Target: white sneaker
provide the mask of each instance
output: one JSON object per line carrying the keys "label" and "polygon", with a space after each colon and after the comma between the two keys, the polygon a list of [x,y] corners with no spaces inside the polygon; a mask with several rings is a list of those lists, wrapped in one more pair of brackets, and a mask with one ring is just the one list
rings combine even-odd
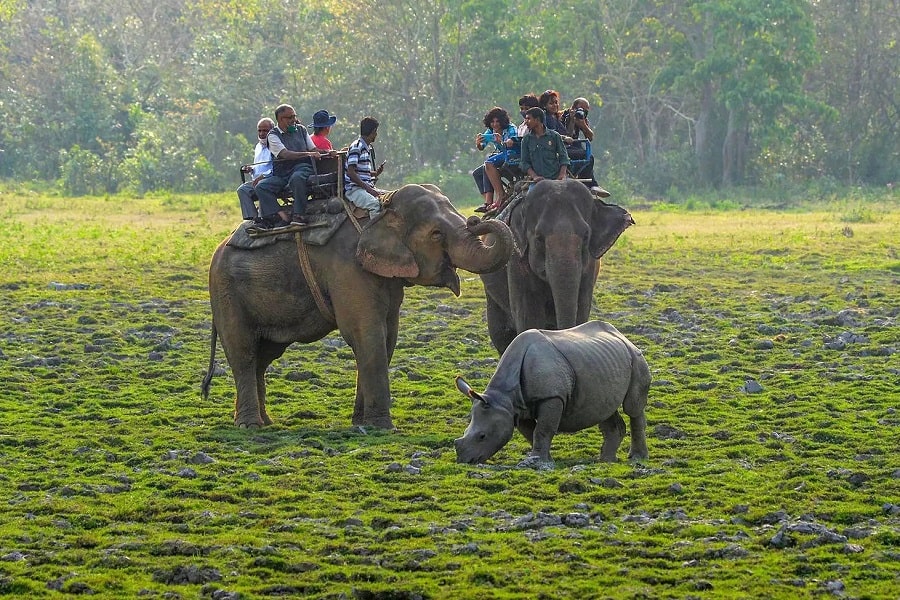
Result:
{"label": "white sneaker", "polygon": [[606,190],[598,186],[594,186],[590,188],[590,191],[601,198],[605,198],[610,197],[611,194]]}

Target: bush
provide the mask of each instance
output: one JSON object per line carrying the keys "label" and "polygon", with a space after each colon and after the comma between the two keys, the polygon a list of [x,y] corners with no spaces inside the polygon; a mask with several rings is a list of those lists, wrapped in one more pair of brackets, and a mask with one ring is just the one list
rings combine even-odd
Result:
{"label": "bush", "polygon": [[71,196],[97,195],[107,191],[103,179],[103,159],[90,151],[83,149],[76,144],[69,150],[60,150],[60,178],[57,182],[64,194]]}

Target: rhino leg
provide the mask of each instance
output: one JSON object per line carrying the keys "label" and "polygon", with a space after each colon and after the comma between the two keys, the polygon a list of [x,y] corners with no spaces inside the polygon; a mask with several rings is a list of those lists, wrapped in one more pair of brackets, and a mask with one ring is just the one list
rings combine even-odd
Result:
{"label": "rhino leg", "polygon": [[645,434],[646,424],[646,417],[642,411],[639,415],[630,417],[631,431],[631,444],[629,454],[629,459],[633,461],[647,460],[649,457]]}
{"label": "rhino leg", "polygon": [[601,449],[600,459],[604,462],[616,462],[616,453],[626,433],[626,428],[624,420],[616,410],[610,417],[605,420],[600,422],[598,426],[601,432],[603,439],[603,443]]}
{"label": "rhino leg", "polygon": [[649,454],[646,439],[646,420],[645,411],[649,390],[651,377],[649,367],[641,355],[640,360],[634,360],[634,368],[631,381],[622,406],[624,412],[629,416],[631,428],[631,444],[628,458],[633,461],[648,460]]}
{"label": "rhino leg", "polygon": [[518,431],[526,438],[530,446],[533,446],[534,432],[536,424],[535,420],[531,419],[519,419],[517,426]]}
{"label": "rhino leg", "polygon": [[551,463],[550,446],[552,439],[557,432],[564,408],[564,401],[560,398],[551,398],[540,403],[537,409],[537,417],[533,435],[531,456],[538,457],[542,462]]}

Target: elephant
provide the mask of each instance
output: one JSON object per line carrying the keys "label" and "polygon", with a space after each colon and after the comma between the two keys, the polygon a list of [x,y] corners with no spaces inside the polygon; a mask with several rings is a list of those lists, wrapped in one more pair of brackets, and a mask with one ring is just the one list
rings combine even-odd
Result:
{"label": "elephant", "polygon": [[505,223],[462,216],[436,186],[407,184],[396,191],[381,212],[358,232],[348,218],[324,246],[306,246],[315,281],[333,314],[326,316],[319,308],[299,264],[297,243],[285,240],[252,251],[235,248],[223,241],[214,252],[209,270],[209,287],[212,315],[212,330],[209,368],[200,389],[207,398],[213,371],[217,334],[233,372],[236,389],[234,424],[240,427],[259,427],[273,423],[267,411],[265,375],[268,365],[281,356],[292,342],[315,342],[336,329],[354,352],[357,368],[356,393],[352,424],[393,430],[388,369],[398,337],[399,313],[406,285],[446,287],[459,297],[460,283],[456,267],[480,274],[503,268],[513,249],[512,235]]}
{"label": "elephant", "polygon": [[626,209],[599,200],[582,184],[572,179],[560,180],[544,180],[536,183],[520,202],[511,204],[499,217],[508,220],[517,247],[506,266],[496,271],[481,274],[487,305],[486,311],[490,340],[501,356],[516,335],[529,329],[566,329],[586,322],[589,318],[594,286],[600,270],[600,259],[634,221]]}

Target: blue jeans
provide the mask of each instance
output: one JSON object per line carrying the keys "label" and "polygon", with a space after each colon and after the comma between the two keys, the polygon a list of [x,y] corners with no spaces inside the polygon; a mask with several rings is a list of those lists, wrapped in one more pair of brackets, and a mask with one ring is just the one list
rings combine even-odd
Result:
{"label": "blue jeans", "polygon": [[254,219],[259,215],[254,201],[257,199],[256,189],[249,180],[237,188],[237,196],[238,194],[243,220],[249,220]]}
{"label": "blue jeans", "polygon": [[478,188],[480,194],[491,193],[494,191],[492,186],[485,173],[485,165],[482,164],[472,172],[472,175]]}
{"label": "blue jeans", "polygon": [[255,188],[259,200],[260,216],[269,217],[277,213],[281,208],[276,199],[286,188],[290,188],[294,199],[293,208],[293,214],[305,214],[309,194],[308,187],[308,177],[314,173],[311,163],[302,163],[295,166],[288,177],[279,176],[274,174],[262,180]]}

